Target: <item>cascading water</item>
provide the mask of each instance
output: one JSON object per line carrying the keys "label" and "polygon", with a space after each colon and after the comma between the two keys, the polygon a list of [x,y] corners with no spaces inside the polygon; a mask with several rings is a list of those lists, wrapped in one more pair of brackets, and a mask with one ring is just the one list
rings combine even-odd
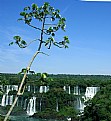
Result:
{"label": "cascading water", "polygon": [[36,97],[32,97],[29,101],[27,109],[27,113],[30,117],[31,116],[35,113],[36,113]]}
{"label": "cascading water", "polygon": [[77,103],[76,108],[81,112],[85,111],[84,110],[84,103],[79,96],[77,99]]}
{"label": "cascading water", "polygon": [[70,86],[68,87],[69,89],[68,93],[71,94],[71,90]]}
{"label": "cascading water", "polygon": [[80,95],[80,90],[78,86],[74,87],[74,95]]}
{"label": "cascading water", "polygon": [[100,90],[100,87],[87,87],[86,89],[85,96],[86,100],[84,101],[86,101],[93,98],[97,92],[98,91]]}
{"label": "cascading water", "polygon": [[39,92],[42,93],[44,92],[45,93],[49,90],[49,86],[40,86]]}
{"label": "cascading water", "polygon": [[[71,87],[73,86],[63,86],[64,92],[65,90],[68,94],[72,94],[80,96],[76,98],[78,99],[77,100],[76,103],[78,104],[73,104],[77,106],[75,107],[82,112],[83,110],[84,112],[84,106],[85,108],[84,102],[90,99],[92,99],[97,92],[97,90],[98,92],[100,88],[98,87],[87,87],[86,90],[85,94],[81,97],[85,99],[84,100],[83,102],[80,97],[81,96],[80,94],[80,90],[79,86]],[[42,101],[42,97],[39,101],[35,99],[37,98],[34,95],[33,97],[28,100],[28,99],[22,97],[18,98],[20,99],[18,100],[16,105],[19,106],[23,107],[24,111],[25,109],[27,113],[27,115],[34,115],[32,114],[36,113],[36,103],[37,101],[40,103],[38,104],[37,102],[38,107],[38,111],[41,111],[42,109],[42,105],[44,102]],[[15,91],[13,90],[17,91],[18,89],[18,85],[8,85],[4,86],[0,86],[1,89],[5,92],[1,100],[1,106],[13,105],[12,104],[14,99],[14,95],[9,95],[10,90],[11,91]],[[34,88],[32,85],[28,85],[26,88],[26,91],[33,93],[37,94],[36,93],[36,92],[39,93],[37,92],[41,93],[45,93],[49,90],[49,86],[42,86],[38,87],[34,85]],[[56,100],[56,109],[57,113],[59,111],[58,108],[58,100]]]}
{"label": "cascading water", "polygon": [[39,105],[40,109],[40,113],[41,111],[42,103],[42,99],[41,97]]}
{"label": "cascading water", "polygon": [[6,95],[3,95],[2,99],[1,106],[5,106],[5,101]]}
{"label": "cascading water", "polygon": [[13,95],[10,95],[9,98],[9,105],[12,105],[13,101]]}
{"label": "cascading water", "polygon": [[27,87],[29,92],[30,92],[30,85],[27,86],[29,87]]}
{"label": "cascading water", "polygon": [[43,86],[40,86],[40,88],[39,92],[42,93],[43,93]]}
{"label": "cascading water", "polygon": [[26,108],[27,100],[27,99],[25,99],[24,106],[24,111],[27,107]]}
{"label": "cascading water", "polygon": [[3,96],[2,99],[1,106],[5,106],[10,104],[10,96],[8,94],[10,90],[10,85],[7,85],[6,88],[6,92]]}
{"label": "cascading water", "polygon": [[63,87],[64,91],[66,91],[66,86]]}
{"label": "cascading water", "polygon": [[18,91],[18,85],[12,85],[12,89],[10,90],[14,91],[12,90]]}
{"label": "cascading water", "polygon": [[58,106],[58,100],[56,98],[56,111],[58,112],[59,111]]}
{"label": "cascading water", "polygon": [[36,92],[35,85],[34,87],[34,94]]}

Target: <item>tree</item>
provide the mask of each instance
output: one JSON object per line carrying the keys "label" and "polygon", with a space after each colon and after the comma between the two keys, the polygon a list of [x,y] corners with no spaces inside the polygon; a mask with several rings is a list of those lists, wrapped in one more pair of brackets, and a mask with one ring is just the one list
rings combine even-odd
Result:
{"label": "tree", "polygon": [[[17,20],[22,21],[27,25],[35,30],[40,32],[40,37],[35,39],[35,40],[30,41],[30,43],[28,43],[19,36],[14,36],[14,38],[15,42],[11,42],[9,45],[15,44],[17,45],[21,48],[25,48],[29,46],[30,44],[34,42],[38,42],[39,44],[38,48],[30,61],[28,67],[24,69],[22,69],[22,72],[24,72],[24,74],[23,78],[19,87],[19,89],[15,98],[14,102],[6,116],[4,120],[4,121],[8,121],[7,120],[15,105],[17,101],[19,96],[22,95],[23,95],[25,88],[26,80],[25,82],[28,73],[29,73],[31,66],[34,60],[39,53],[43,54],[48,55],[41,51],[41,49],[43,45],[50,49],[52,45],[56,46],[60,48],[68,48],[67,44],[69,44],[69,40],[67,36],[64,36],[62,41],[59,42],[54,39],[55,35],[56,37],[56,32],[61,29],[61,30],[65,31],[66,24],[65,26],[66,19],[62,17],[61,18],[60,11],[58,9],[54,9],[49,3],[46,2],[42,5],[44,6],[39,7],[35,4],[32,4],[30,8],[30,6],[28,6],[23,9],[23,12],[20,13],[20,16],[23,17]],[[41,23],[41,27],[34,25],[34,23],[39,23],[37,22]]]}
{"label": "tree", "polygon": [[97,93],[92,100],[89,100],[86,104],[85,110],[84,111],[84,115],[82,116],[82,120],[87,121],[110,121],[111,119],[111,92],[110,94],[111,90],[111,84],[107,84],[106,87],[102,87],[100,91],[98,92]]}

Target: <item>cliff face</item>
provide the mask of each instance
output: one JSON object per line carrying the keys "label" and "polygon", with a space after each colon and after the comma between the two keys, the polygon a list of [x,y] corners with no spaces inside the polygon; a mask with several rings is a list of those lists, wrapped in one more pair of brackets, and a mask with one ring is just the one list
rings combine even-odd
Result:
{"label": "cliff face", "polygon": [[[17,113],[21,112],[24,110],[27,114],[27,115],[31,116],[35,114],[33,113],[40,112],[47,110],[47,109],[54,110],[57,112],[61,112],[60,111],[65,108],[64,107],[68,106],[72,107],[80,112],[83,112],[85,107],[84,102],[90,99],[92,99],[95,94],[99,91],[99,87],[87,87],[85,90],[85,92],[80,92],[84,89],[82,89],[78,86],[69,86],[57,87],[43,86],[27,85],[25,91],[24,95],[19,97],[18,101],[17,102],[16,107],[19,107]],[[13,102],[17,91],[18,91],[18,85],[8,85],[2,86],[1,84],[0,88],[2,92],[4,92],[2,96],[1,97],[1,109],[8,106],[12,105]],[[11,113],[15,115],[17,114],[15,113]],[[22,108],[23,110],[21,110]],[[15,110],[14,112],[16,112]]]}

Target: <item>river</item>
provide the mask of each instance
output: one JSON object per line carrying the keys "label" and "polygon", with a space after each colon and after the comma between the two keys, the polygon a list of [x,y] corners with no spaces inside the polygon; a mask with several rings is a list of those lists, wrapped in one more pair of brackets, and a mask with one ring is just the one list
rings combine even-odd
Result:
{"label": "river", "polygon": [[60,120],[48,119],[38,119],[30,117],[24,116],[10,116],[11,121],[58,121]]}

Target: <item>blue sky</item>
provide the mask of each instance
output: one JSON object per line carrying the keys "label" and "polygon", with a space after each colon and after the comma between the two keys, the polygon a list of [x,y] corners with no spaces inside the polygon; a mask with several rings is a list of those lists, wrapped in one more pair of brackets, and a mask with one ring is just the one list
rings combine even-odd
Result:
{"label": "blue sky", "polygon": [[[70,42],[69,49],[60,49],[55,47],[50,50],[46,50],[44,51],[51,56],[39,55],[34,62],[31,69],[37,72],[44,72],[58,74],[58,73],[73,74],[111,74],[111,2],[84,2],[77,0],[47,0],[50,4],[52,6],[57,9],[60,9],[62,17],[66,17],[67,22],[66,23],[66,32],[59,32],[56,39],[60,40],[64,35],[69,35]],[[17,22],[17,19],[21,17],[19,14],[23,9],[24,7],[29,6],[33,3],[37,3],[40,7],[46,0],[0,0],[0,42],[1,40],[0,49],[0,72],[11,73],[18,73],[21,69],[26,67],[28,64],[30,59],[36,51],[36,45],[32,44],[29,48],[25,49],[19,49],[16,45],[8,46],[8,45],[13,39],[13,35],[20,35],[23,39],[28,40],[32,40],[36,37],[36,33],[30,28],[22,22]]]}

